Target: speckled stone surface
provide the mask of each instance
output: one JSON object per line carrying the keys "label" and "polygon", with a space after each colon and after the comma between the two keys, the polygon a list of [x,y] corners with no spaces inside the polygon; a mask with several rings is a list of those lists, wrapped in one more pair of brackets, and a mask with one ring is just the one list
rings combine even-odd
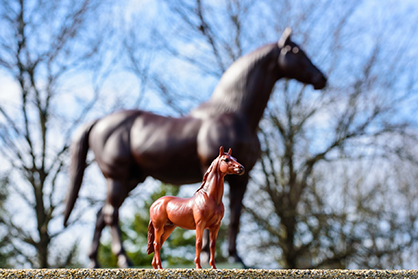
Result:
{"label": "speckled stone surface", "polygon": [[220,269],[216,270],[208,269],[197,270],[193,269],[165,269],[161,270],[143,269],[23,269],[0,269],[0,278],[20,279],[21,278],[32,278],[36,279],[45,278],[65,278],[76,279],[109,278],[113,279],[138,278],[233,278],[293,278],[348,278],[418,278],[418,270],[286,270],[240,269]]}

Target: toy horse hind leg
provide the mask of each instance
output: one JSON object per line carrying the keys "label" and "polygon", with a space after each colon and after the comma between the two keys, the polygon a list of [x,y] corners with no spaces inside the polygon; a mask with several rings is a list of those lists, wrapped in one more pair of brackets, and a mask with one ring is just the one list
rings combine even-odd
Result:
{"label": "toy horse hind leg", "polygon": [[[151,220],[148,227],[148,238],[147,236],[148,242],[147,253],[148,255],[154,252],[152,263],[153,269],[158,269],[156,268],[162,269],[161,261],[160,250],[163,244],[174,230],[177,226],[173,224],[159,224],[155,228]],[[158,234],[159,238],[154,237]]]}

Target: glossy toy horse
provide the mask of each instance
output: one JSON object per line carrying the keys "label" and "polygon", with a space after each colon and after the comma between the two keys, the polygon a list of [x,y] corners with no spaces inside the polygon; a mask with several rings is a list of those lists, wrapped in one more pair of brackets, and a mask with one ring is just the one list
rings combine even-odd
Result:
{"label": "glossy toy horse", "polygon": [[260,48],[239,59],[225,72],[210,99],[192,111],[189,115],[180,118],[166,117],[139,110],[122,111],[92,122],[82,127],[74,137],[71,148],[71,158],[70,182],[67,199],[64,220],[65,225],[74,206],[82,182],[86,161],[87,153],[90,147],[95,154],[95,159],[107,181],[107,196],[104,205],[97,215],[97,220],[92,244],[89,255],[92,267],[98,267],[97,255],[102,229],[107,225],[111,227],[112,241],[112,251],[118,256],[118,266],[123,267],[129,266],[129,262],[123,248],[119,226],[119,208],[131,190],[150,176],[167,183],[179,185],[199,182],[217,153],[213,151],[220,146],[233,148],[235,156],[248,169],[243,176],[227,176],[230,191],[229,253],[237,261],[241,261],[236,250],[236,238],[238,233],[242,202],[249,178],[248,174],[260,156],[260,146],[257,134],[258,124],[262,116],[275,83],[279,78],[290,78],[313,85],[315,89],[322,89],[326,84],[326,78],[311,62],[300,48],[290,40],[290,30],[286,29],[279,41]]}
{"label": "glossy toy horse", "polygon": [[215,261],[215,252],[217,235],[221,225],[221,221],[224,215],[224,207],[222,200],[224,189],[224,177],[228,174],[235,174],[242,175],[244,172],[244,167],[231,156],[231,149],[225,154],[222,145],[219,151],[219,156],[212,163],[205,174],[202,183],[200,187],[191,198],[182,198],[171,196],[165,196],[160,198],[151,205],[150,210],[150,221],[148,229],[148,243],[147,254],[154,252],[152,263],[154,269],[161,268],[160,250],[164,242],[177,226],[190,230],[196,230],[196,256],[195,258],[196,268],[201,268],[200,257],[202,246],[203,229],[209,229],[210,247],[210,259],[209,263],[212,268],[216,270]]}

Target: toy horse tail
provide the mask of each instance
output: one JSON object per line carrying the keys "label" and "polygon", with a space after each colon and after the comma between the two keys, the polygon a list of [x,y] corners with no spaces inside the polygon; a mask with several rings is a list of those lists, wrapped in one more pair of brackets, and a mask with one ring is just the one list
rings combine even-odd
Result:
{"label": "toy horse tail", "polygon": [[148,240],[147,253],[148,255],[154,252],[154,244],[153,246],[154,238],[154,227],[152,221],[149,222],[148,231]]}
{"label": "toy horse tail", "polygon": [[97,121],[97,120],[87,124],[83,127],[78,130],[74,136],[71,144],[70,151],[71,162],[70,171],[70,182],[66,200],[66,207],[64,213],[64,225],[66,228],[69,217],[74,206],[80,189],[83,178],[84,173],[86,166],[86,161],[87,155],[89,148],[89,135],[92,128]]}

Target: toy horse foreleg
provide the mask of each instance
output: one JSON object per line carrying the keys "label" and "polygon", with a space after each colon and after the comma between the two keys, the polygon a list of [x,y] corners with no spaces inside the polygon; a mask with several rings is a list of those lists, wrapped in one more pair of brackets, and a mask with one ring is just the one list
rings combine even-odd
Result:
{"label": "toy horse foreleg", "polygon": [[220,228],[220,223],[219,226],[212,228],[214,229],[209,230],[210,248],[210,258],[209,262],[210,266],[214,269],[216,269],[215,260],[216,243],[216,239]]}
{"label": "toy horse foreleg", "polygon": [[200,222],[196,222],[196,254],[195,259],[196,269],[200,269],[202,268],[201,266],[200,253],[201,255],[202,245],[203,241],[202,241],[204,229],[205,229],[205,223],[201,221]]}

